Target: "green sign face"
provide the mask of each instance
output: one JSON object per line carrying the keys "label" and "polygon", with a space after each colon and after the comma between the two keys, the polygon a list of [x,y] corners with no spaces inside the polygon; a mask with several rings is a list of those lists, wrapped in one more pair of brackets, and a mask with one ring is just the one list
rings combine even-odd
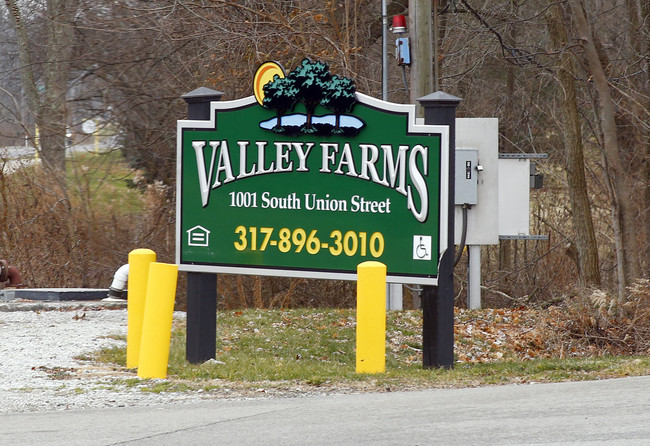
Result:
{"label": "green sign face", "polygon": [[[212,102],[210,121],[178,121],[177,235],[177,262],[183,271],[249,274],[355,280],[357,264],[370,259],[387,264],[388,282],[437,284],[438,261],[445,248],[446,236],[448,127],[416,125],[414,106],[386,103],[356,92],[356,102],[350,112],[337,114],[319,104],[312,111],[304,104],[295,105],[292,112],[282,115],[260,105],[254,96],[231,102]],[[314,130],[304,132],[306,122],[311,121]]]}

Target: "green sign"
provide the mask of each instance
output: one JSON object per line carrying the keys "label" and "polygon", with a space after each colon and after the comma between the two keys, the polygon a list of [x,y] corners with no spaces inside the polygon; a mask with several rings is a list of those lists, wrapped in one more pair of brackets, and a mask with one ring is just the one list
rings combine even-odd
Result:
{"label": "green sign", "polygon": [[[437,284],[438,261],[446,246],[448,162],[448,127],[415,124],[415,106],[387,103],[353,91],[349,100],[351,84],[334,76],[329,78],[330,85],[338,82],[338,94],[323,94],[319,101],[305,99],[308,95],[300,86],[280,85],[282,77],[277,75],[262,88],[264,93],[238,100],[211,102],[211,119],[206,121],[178,121],[177,236],[177,262],[183,271],[269,275],[337,279],[356,279],[356,266],[363,261],[374,260],[387,264],[388,282]],[[281,89],[295,96],[290,107],[270,108],[283,100]]]}

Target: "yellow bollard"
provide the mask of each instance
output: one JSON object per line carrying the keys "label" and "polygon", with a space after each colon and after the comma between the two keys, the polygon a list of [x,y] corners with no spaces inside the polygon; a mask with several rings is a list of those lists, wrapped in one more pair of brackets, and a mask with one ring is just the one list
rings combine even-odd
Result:
{"label": "yellow bollard", "polygon": [[385,373],[386,312],[386,265],[375,261],[366,261],[357,266],[357,316],[356,339],[356,373]]}
{"label": "yellow bollard", "polygon": [[150,262],[151,263],[156,261],[156,253],[149,249],[135,249],[129,253],[128,259],[129,267],[128,283],[127,324],[127,343],[126,364],[127,368],[134,368],[138,366],[145,301]]}
{"label": "yellow bollard", "polygon": [[178,272],[178,265],[153,262],[150,266],[149,278],[147,288],[144,317],[142,328],[142,336],[138,368],[138,376],[142,378],[166,378],[167,372],[173,315]]}

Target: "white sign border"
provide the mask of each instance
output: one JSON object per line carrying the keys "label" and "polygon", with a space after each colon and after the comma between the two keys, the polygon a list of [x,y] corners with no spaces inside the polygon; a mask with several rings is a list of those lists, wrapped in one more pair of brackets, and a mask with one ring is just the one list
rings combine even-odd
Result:
{"label": "white sign border", "polygon": [[[175,259],[180,271],[188,272],[217,273],[287,277],[340,280],[357,280],[357,273],[333,272],[318,270],[291,269],[282,267],[273,268],[267,267],[243,267],[212,265],[181,264],[181,242],[182,238],[180,218],[181,212],[181,186],[182,166],[180,161],[182,157],[182,133],[185,128],[204,129],[216,128],[216,117],[219,110],[230,110],[245,107],[257,102],[252,94],[248,97],[229,101],[211,101],[210,106],[210,120],[177,120],[176,214],[176,248]],[[439,263],[447,247],[449,196],[449,126],[416,124],[416,108],[414,104],[398,104],[385,101],[357,92],[356,96],[359,103],[390,112],[407,115],[408,133],[429,133],[440,134],[441,138],[440,145],[440,171],[439,248],[440,252]],[[416,284],[421,285],[438,285],[438,276],[430,277],[388,274],[386,279],[388,283]]]}

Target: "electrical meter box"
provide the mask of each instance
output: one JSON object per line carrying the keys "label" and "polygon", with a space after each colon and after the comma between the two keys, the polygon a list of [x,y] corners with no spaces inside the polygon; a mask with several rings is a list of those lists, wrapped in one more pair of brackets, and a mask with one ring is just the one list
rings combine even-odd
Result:
{"label": "electrical meter box", "polygon": [[471,149],[457,148],[455,152],[456,159],[455,164],[455,205],[476,205],[478,201],[478,177],[479,173],[478,154],[478,149]]}
{"label": "electrical meter box", "polygon": [[410,55],[409,40],[408,38],[398,38],[395,42],[396,49],[395,50],[395,55],[397,59],[399,65],[411,65]]}

